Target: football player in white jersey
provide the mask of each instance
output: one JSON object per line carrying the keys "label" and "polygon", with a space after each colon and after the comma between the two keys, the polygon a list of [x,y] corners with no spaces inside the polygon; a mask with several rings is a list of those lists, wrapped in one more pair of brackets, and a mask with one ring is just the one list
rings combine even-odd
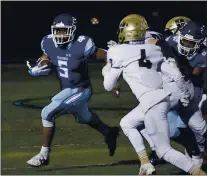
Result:
{"label": "football player in white jersey", "polygon": [[[186,149],[186,154],[189,153],[189,154],[192,158],[194,162],[200,166],[202,165],[202,157],[200,154],[194,135],[187,127],[182,121],[175,111],[172,111],[168,113],[168,120],[170,127],[170,136],[176,141],[182,144]],[[199,112],[195,113],[196,116],[191,116],[190,121],[194,124],[193,128],[195,129],[199,143],[205,141],[202,134],[205,134],[206,128],[205,122],[203,118],[199,114]],[[173,34],[177,35],[177,34],[179,30],[186,22],[190,21],[190,19],[186,17],[180,16],[181,17],[176,17],[172,19],[168,22],[166,26],[166,30],[170,30]],[[138,129],[139,129],[143,136],[146,138],[150,145],[153,151],[152,154],[152,163],[157,164],[155,163],[160,163],[161,160],[158,160],[158,158],[156,158],[156,154],[154,151],[154,145],[143,126],[140,125]],[[168,88],[170,92],[172,92],[171,100],[174,100],[174,104],[179,96],[179,90],[177,90],[176,85],[170,85],[175,83],[168,83],[170,84],[166,84],[165,88]],[[146,33],[145,37],[145,42],[150,39],[155,38],[161,39],[160,35],[156,36],[156,32],[153,33],[153,32],[148,30]],[[191,111],[186,109],[184,110],[185,114],[190,114]],[[197,116],[201,118],[197,118],[197,122],[193,122],[193,119]],[[188,140],[183,140],[183,137],[188,138]],[[196,109],[194,108],[188,108],[191,109]],[[193,106],[191,102],[191,107]],[[153,35],[149,35],[152,33]],[[172,89],[174,86],[174,90]],[[189,140],[189,136],[191,136],[190,138]]]}
{"label": "football player in white jersey", "polygon": [[121,74],[125,80],[140,103],[140,104],[130,112],[121,120],[120,125],[124,133],[129,139],[136,151],[141,162],[140,175],[147,175],[151,174],[155,171],[154,167],[150,164],[142,138],[136,127],[140,124],[144,123],[147,131],[154,142],[156,151],[159,157],[163,157],[167,161],[187,172],[193,175],[204,175],[205,173],[183,154],[175,150],[170,146],[169,133],[167,118],[167,113],[169,109],[169,93],[162,88],[163,82],[160,74],[156,71],[158,67],[165,74],[169,74],[173,77],[181,91],[182,97],[180,100],[183,106],[187,106],[189,102],[189,96],[190,94],[183,78],[179,70],[171,66],[165,62],[159,65],[159,61],[163,60],[163,55],[161,51],[161,48],[149,42],[144,44],[146,28],[146,22],[144,18],[138,15],[133,14],[126,17],[120,22],[118,35],[119,35],[118,39],[120,44],[112,47],[108,50],[107,57],[107,65],[103,68],[102,73],[104,77],[104,87],[107,91],[111,91],[114,87]]}

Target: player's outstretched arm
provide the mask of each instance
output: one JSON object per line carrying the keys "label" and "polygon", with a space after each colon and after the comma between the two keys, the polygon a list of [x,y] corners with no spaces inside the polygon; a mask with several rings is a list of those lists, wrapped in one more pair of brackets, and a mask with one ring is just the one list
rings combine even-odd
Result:
{"label": "player's outstretched arm", "polygon": [[95,58],[98,60],[104,60],[105,63],[107,63],[107,50],[101,49],[102,48],[97,48],[95,54]]}
{"label": "player's outstretched arm", "polygon": [[37,60],[37,64],[33,67],[31,67],[31,64],[30,66],[29,61],[27,61],[27,65],[29,69],[28,71],[31,76],[40,76],[47,75],[49,74],[51,70],[51,66],[49,58],[46,54],[42,53],[44,54]]}

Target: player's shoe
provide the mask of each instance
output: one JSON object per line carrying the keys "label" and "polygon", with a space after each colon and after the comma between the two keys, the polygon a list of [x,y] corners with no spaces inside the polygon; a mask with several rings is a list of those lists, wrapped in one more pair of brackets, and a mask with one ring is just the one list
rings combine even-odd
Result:
{"label": "player's shoe", "polygon": [[186,149],[185,150],[185,156],[189,159],[197,166],[200,168],[202,167],[203,163],[203,158],[202,154],[198,155],[199,156],[194,156],[190,157]]}
{"label": "player's shoe", "polygon": [[117,138],[119,134],[120,129],[117,127],[112,127],[109,132],[109,134],[105,136],[105,143],[107,144],[109,151],[109,155],[112,156],[114,155],[116,148]]}
{"label": "player's shoe", "polygon": [[199,168],[191,175],[207,175],[204,171]]}
{"label": "player's shoe", "polygon": [[150,163],[154,166],[158,165],[159,164],[163,164],[168,163],[163,159],[161,157],[161,159],[158,157],[155,151],[152,151],[149,157],[150,159]]}
{"label": "player's shoe", "polygon": [[154,175],[156,171],[155,172],[155,167],[150,163],[145,164],[141,165],[139,171],[139,175]]}
{"label": "player's shoe", "polygon": [[40,153],[39,154],[33,157],[25,163],[29,164],[31,166],[35,167],[39,167],[44,165],[48,165],[49,161],[49,160],[48,156],[47,158]]}

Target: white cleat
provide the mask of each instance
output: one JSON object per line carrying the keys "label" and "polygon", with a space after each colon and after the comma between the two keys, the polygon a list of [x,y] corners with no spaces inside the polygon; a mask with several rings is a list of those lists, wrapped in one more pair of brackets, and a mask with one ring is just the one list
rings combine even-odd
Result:
{"label": "white cleat", "polygon": [[43,165],[47,165],[49,162],[48,157],[44,157],[40,152],[39,154],[33,157],[29,160],[27,162],[25,162],[31,166],[38,167],[39,167]]}
{"label": "white cleat", "polygon": [[194,164],[200,168],[202,167],[203,163],[203,157],[201,153],[199,156],[194,156],[190,157],[185,149],[185,155],[188,159],[192,161],[193,163]]}
{"label": "white cleat", "polygon": [[154,175],[155,173],[155,167],[150,163],[146,163],[148,164],[144,164],[140,166],[139,175]]}

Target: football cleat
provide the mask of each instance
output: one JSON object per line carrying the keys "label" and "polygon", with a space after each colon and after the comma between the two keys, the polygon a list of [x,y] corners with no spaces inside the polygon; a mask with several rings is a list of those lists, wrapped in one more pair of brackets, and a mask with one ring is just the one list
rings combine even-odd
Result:
{"label": "football cleat", "polygon": [[117,137],[118,137],[120,129],[117,127],[112,127],[110,130],[108,135],[106,135],[105,139],[105,143],[107,144],[109,151],[109,155],[112,156],[114,155],[116,148]]}
{"label": "football cleat", "polygon": [[154,166],[150,163],[145,164],[141,165],[139,171],[139,175],[154,175],[156,171],[155,170]]}
{"label": "football cleat", "polygon": [[33,157],[25,163],[29,164],[31,166],[35,167],[39,167],[44,165],[48,165],[49,163],[49,158],[47,157],[48,158],[44,157],[40,152],[39,154]]}

